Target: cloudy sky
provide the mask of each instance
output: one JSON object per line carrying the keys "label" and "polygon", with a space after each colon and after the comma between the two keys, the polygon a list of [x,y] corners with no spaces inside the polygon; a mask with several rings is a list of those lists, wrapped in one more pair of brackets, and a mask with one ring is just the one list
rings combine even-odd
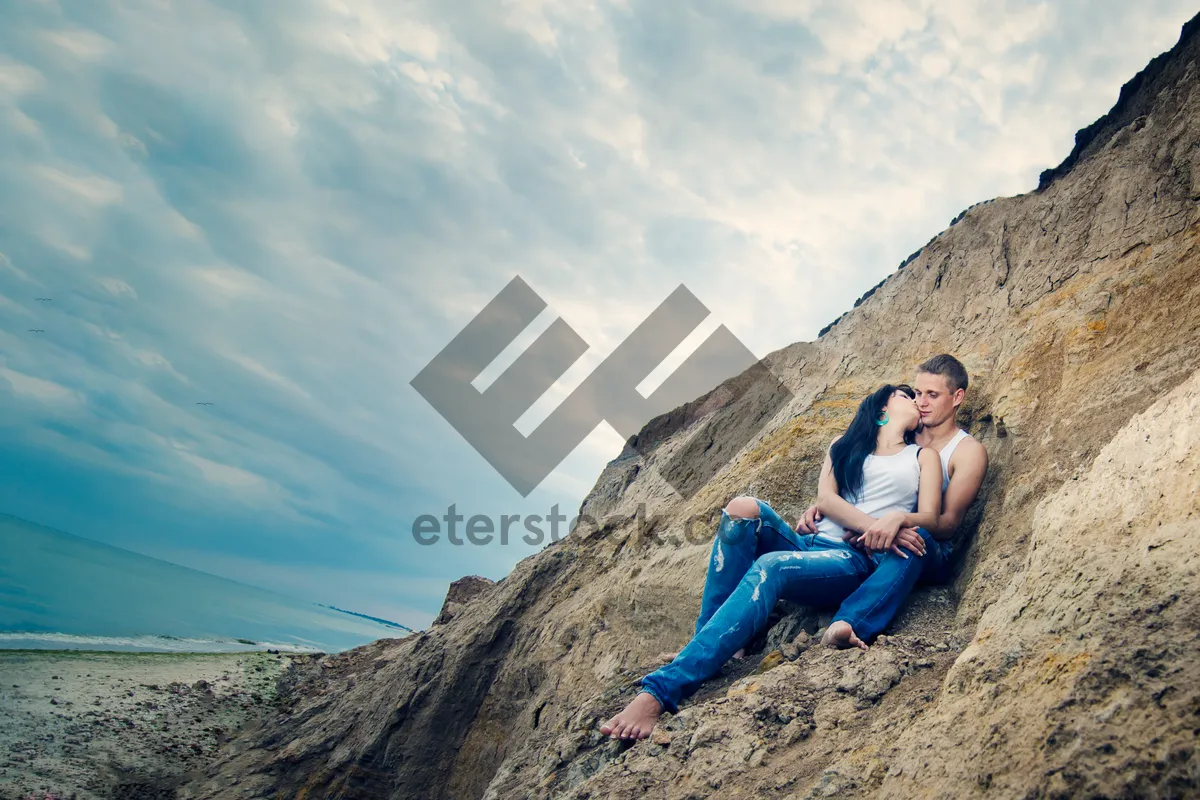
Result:
{"label": "cloudy sky", "polygon": [[603,424],[528,498],[521,498],[409,385],[409,381],[516,274],[550,304],[504,359],[561,315],[592,347],[517,425],[526,433],[681,282],[713,312],[695,340],[723,323],[758,355],[809,338],[973,202],[1027,191],[1071,150],[1074,132],[1108,110],[1125,80],[1173,43],[1195,8],[1180,0],[1023,2],[1016,0],[745,0],[741,2],[333,0],[245,3],[238,0],[0,0],[0,481],[0,511],[266,588],[424,626],[436,615],[449,580],[471,572],[498,578],[537,547],[417,546],[410,529],[418,514],[547,514],[555,503],[570,516],[621,439]]}

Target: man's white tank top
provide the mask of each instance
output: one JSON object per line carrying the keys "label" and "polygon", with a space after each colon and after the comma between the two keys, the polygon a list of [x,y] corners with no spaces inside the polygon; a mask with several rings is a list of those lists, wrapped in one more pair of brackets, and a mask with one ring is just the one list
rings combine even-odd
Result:
{"label": "man's white tank top", "polygon": [[949,461],[955,449],[962,440],[970,436],[964,429],[959,429],[955,435],[939,453],[942,466],[942,476],[943,480],[942,491],[944,495],[948,487],[950,479],[949,472]]}
{"label": "man's white tank top", "polygon": [[[868,455],[863,465],[863,481],[858,496],[851,504],[870,516],[878,518],[891,511],[911,511],[916,507],[919,491],[920,467],[917,457],[920,447],[914,444],[897,453],[887,456]],[[845,529],[825,515],[817,524],[818,536],[831,541],[841,542]]]}

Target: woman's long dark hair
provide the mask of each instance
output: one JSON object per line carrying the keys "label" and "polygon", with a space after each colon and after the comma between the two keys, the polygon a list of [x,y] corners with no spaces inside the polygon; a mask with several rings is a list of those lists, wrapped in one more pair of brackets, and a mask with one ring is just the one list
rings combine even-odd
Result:
{"label": "woman's long dark hair", "polygon": [[[893,393],[899,390],[911,398],[915,397],[915,393],[908,385],[887,385],[883,386],[863,400],[844,435],[833,444],[830,451],[833,473],[841,496],[852,503],[862,486],[865,458],[874,451],[877,442],[878,424]],[[915,431],[905,433],[905,443],[912,444],[915,440]]]}

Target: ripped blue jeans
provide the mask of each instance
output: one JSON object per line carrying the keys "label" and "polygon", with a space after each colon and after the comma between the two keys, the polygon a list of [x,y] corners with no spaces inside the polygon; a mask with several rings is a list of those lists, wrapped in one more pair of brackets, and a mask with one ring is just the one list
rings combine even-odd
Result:
{"label": "ripped blue jeans", "polygon": [[830,607],[840,604],[834,619],[848,621],[858,636],[867,642],[888,624],[920,577],[933,581],[944,580],[944,555],[933,537],[921,529],[926,545],[926,556],[903,558],[891,553],[865,555],[844,542],[794,532],[765,502],[759,501],[760,515],[757,519],[732,518],[724,512],[713,544],[695,635],[672,662],[641,679],[641,690],[652,694],[666,710],[675,713],[681,700],[691,695],[763,627],[779,598],[810,606]]}

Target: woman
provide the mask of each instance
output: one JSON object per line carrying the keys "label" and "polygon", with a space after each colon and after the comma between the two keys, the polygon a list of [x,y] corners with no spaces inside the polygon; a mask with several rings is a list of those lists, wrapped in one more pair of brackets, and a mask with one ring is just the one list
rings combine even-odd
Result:
{"label": "woman", "polygon": [[901,545],[919,555],[924,552],[920,537],[905,533],[891,535],[873,525],[886,515],[907,512],[916,526],[933,526],[940,509],[942,478],[938,452],[912,444],[919,419],[914,390],[907,386],[885,385],[863,400],[846,432],[832,442],[819,479],[818,507],[823,516],[816,534],[800,536],[765,503],[750,497],[735,498],[725,509],[714,541],[695,636],[670,663],[642,679],[642,690],[628,706],[600,729],[611,738],[646,738],[664,709],[677,713],[679,701],[691,695],[764,626],[778,598],[818,606],[841,605],[822,641],[828,645],[861,647],[888,623],[898,607],[869,588],[856,592],[887,551],[903,555]]}

